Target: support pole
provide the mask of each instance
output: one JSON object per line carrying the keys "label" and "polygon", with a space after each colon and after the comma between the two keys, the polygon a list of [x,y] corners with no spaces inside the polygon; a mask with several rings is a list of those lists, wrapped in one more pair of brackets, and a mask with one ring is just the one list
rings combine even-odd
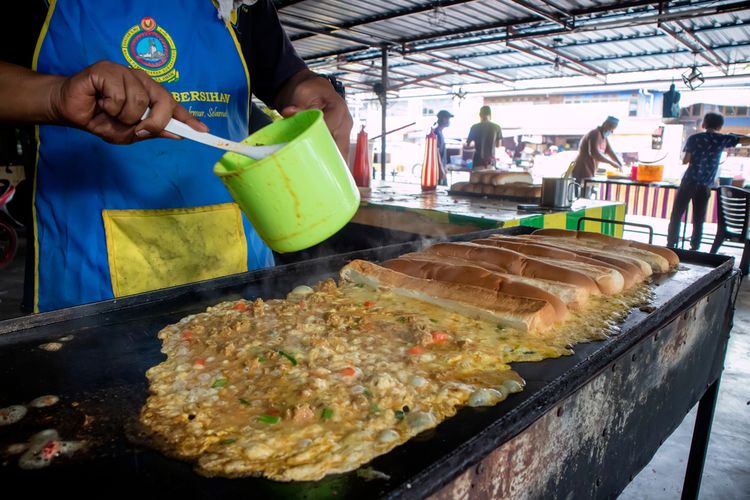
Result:
{"label": "support pole", "polygon": [[386,122],[387,104],[388,74],[388,58],[387,45],[382,43],[381,48],[381,77],[382,93],[380,97],[381,111],[381,180],[386,180],[386,138],[387,126]]}

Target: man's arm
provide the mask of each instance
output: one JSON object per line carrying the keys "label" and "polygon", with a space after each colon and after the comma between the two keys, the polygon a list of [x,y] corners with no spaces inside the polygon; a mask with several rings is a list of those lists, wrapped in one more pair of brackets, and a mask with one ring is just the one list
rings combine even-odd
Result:
{"label": "man's arm", "polygon": [[[41,74],[20,66],[0,62],[0,120],[4,121],[63,125],[81,128],[98,136],[109,142],[125,144],[149,137],[176,137],[163,130],[169,120],[173,117],[188,124],[196,130],[207,131],[207,127],[196,119],[184,108],[174,101],[171,94],[142,71],[132,69],[107,61],[101,61],[69,77]],[[141,117],[150,106],[151,112],[146,120],[141,121]]]}
{"label": "man's arm", "polygon": [[606,152],[614,162],[616,164],[612,165],[619,168],[622,168],[622,164],[620,160],[617,156],[610,144],[608,140],[607,141]]}
{"label": "man's arm", "polygon": [[[599,131],[595,129],[589,133],[587,139],[589,156],[597,162],[601,162],[609,164],[615,167],[619,166],[603,154],[601,152],[597,146]],[[607,146],[609,149],[609,144],[607,140]]]}
{"label": "man's arm", "polygon": [[502,135],[502,131],[500,127],[498,125],[496,138],[495,142],[495,146],[496,148],[500,148],[502,141],[503,136]]}
{"label": "man's arm", "polygon": [[470,129],[464,148],[471,148],[472,144],[475,140],[475,128],[473,125]]}
{"label": "man's arm", "polygon": [[285,116],[290,116],[301,110],[315,108],[323,111],[327,125],[343,155],[348,156],[349,138],[353,122],[345,102],[336,92],[330,82],[309,70],[304,62],[297,54],[279,21],[275,8],[270,0],[259,0],[255,5],[240,9],[237,30],[241,42],[243,53],[248,64],[251,78],[253,94]]}

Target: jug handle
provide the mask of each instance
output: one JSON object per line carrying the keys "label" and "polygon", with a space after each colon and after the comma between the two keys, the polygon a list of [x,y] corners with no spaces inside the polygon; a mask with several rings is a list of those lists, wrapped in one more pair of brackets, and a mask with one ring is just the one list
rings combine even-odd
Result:
{"label": "jug handle", "polygon": [[580,198],[581,194],[581,185],[576,182],[572,182],[568,187],[568,201],[572,204],[576,199]]}

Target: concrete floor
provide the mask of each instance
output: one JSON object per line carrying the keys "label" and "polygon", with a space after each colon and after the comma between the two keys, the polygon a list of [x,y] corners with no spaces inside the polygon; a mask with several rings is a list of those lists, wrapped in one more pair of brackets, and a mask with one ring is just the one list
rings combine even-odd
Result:
{"label": "concrete floor", "polygon": [[[700,493],[700,499],[718,500],[750,498],[750,386],[748,382],[750,378],[750,278],[743,282],[737,301],[733,328],[731,334],[707,456]],[[663,444],[651,461],[622,493],[619,500],[656,500],[680,498],[697,410],[697,406],[689,412],[680,426]],[[653,226],[657,233],[653,244],[665,245],[666,220],[654,225],[654,219],[643,221]],[[714,225],[706,224],[701,251],[708,252],[713,238]],[[719,253],[732,255],[738,264],[742,253],[740,248],[722,246]],[[627,233],[626,238],[643,239]],[[688,226],[687,237],[691,234],[692,228]]]}
{"label": "concrete floor", "polygon": [[[750,279],[743,284],[737,303],[734,328],[731,335],[715,418],[709,445],[700,498],[717,500],[750,498],[750,376]],[[682,424],[662,446],[652,460],[623,492],[619,499],[626,500],[647,500],[676,499],[680,496],[696,412],[695,407],[686,417]],[[0,320],[21,314],[18,309],[23,275],[24,241],[20,239],[20,248],[13,263],[0,271]],[[740,250],[722,246],[722,253],[734,255],[739,262]],[[665,244],[664,237],[656,237],[654,244]],[[708,252],[709,245],[705,245],[701,249]],[[634,234],[625,236],[635,239]]]}
{"label": "concrete floor", "polygon": [[[734,327],[732,331],[710,440],[700,495],[700,499],[735,499],[750,498],[750,386],[748,380],[750,373],[750,282],[744,281],[737,303]],[[695,418],[696,407],[687,416],[681,425],[662,446],[652,460],[624,491],[619,498],[623,500],[676,499],[680,497]]]}

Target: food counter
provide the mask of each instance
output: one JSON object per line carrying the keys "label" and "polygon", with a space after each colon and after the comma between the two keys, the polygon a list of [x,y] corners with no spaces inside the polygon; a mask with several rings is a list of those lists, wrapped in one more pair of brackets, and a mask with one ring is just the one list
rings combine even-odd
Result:
{"label": "food counter", "polygon": [[[166,325],[223,300],[282,297],[296,285],[311,285],[332,275],[354,257],[379,262],[422,248],[422,241],[383,247],[207,281],[120,299],[0,322],[0,406],[29,405],[28,416],[16,424],[0,427],[0,482],[11,491],[29,490],[42,495],[68,490],[86,498],[104,494],[202,498],[274,497],[293,498],[413,498],[526,497],[537,498],[614,498],[643,466],[696,402],[701,402],[686,478],[687,498],[696,495],[739,282],[730,257],[678,251],[681,261],[678,272],[657,277],[649,307],[633,307],[614,334],[605,339],[575,346],[573,355],[531,363],[515,363],[513,367],[527,382],[525,390],[490,408],[462,408],[456,415],[355,471],[328,476],[320,481],[283,483],[260,478],[229,479],[200,477],[189,466],[130,441],[132,425],[149,391],[144,371],[164,359],[156,333]],[[11,449],[43,429],[57,429],[62,439],[85,443],[85,448],[40,470],[21,470]],[[59,403],[47,408],[33,406],[44,394],[59,397]],[[494,230],[452,237],[458,241],[485,237]],[[528,227],[498,230],[507,234],[526,234]]]}
{"label": "food counter", "polygon": [[[615,179],[602,177],[584,180],[584,191],[594,190],[593,197],[598,200],[625,204],[626,215],[643,216],[665,219],[670,218],[679,185],[671,182],[642,182],[624,179]],[[706,222],[717,223],[717,185],[712,190],[707,209]],[[685,220],[692,220],[692,203],[685,216]]]}
{"label": "food counter", "polygon": [[[539,210],[531,212],[518,210],[519,202],[479,196],[464,196],[448,194],[447,187],[439,187],[436,191],[423,193],[417,185],[393,183],[375,184],[369,193],[363,194],[360,208],[351,222],[369,226],[430,236],[438,236],[464,233],[473,231],[520,226],[577,229],[578,220],[582,217],[623,221],[625,216],[625,205],[620,202],[578,199],[568,211]],[[584,220],[580,229],[622,237],[622,226]]]}

